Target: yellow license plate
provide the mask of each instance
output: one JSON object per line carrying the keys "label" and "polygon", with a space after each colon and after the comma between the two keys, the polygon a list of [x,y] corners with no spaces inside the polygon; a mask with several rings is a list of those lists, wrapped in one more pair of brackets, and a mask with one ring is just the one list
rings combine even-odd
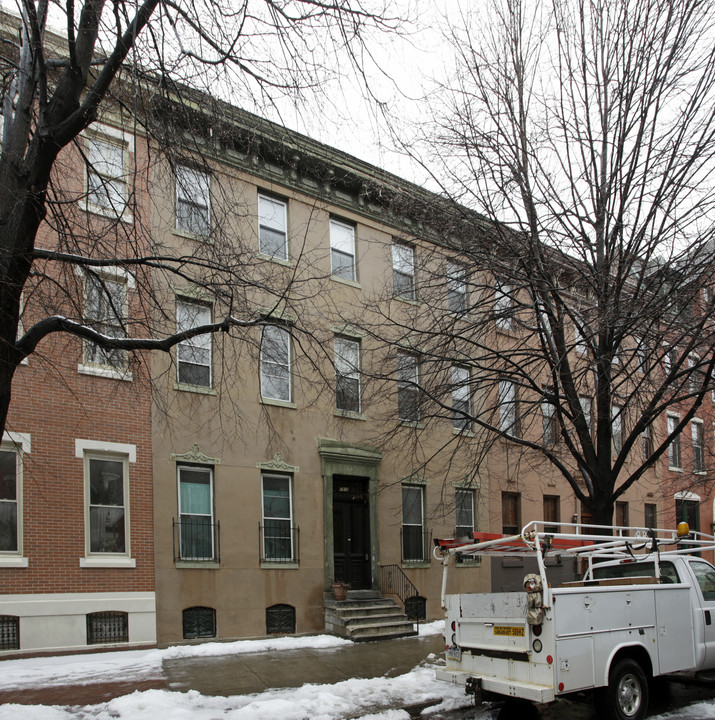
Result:
{"label": "yellow license plate", "polygon": [[496,636],[523,637],[525,636],[524,626],[494,626],[493,633]]}

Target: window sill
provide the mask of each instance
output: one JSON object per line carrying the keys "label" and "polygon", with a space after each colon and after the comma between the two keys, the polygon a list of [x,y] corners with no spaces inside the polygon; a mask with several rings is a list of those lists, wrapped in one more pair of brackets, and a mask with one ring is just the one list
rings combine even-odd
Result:
{"label": "window sill", "polygon": [[426,560],[416,561],[412,561],[402,560],[401,565],[403,568],[410,569],[414,569],[431,568],[431,562]]}
{"label": "window sill", "polygon": [[481,559],[472,559],[464,560],[455,563],[454,568],[472,568],[481,566]]}
{"label": "window sill", "polygon": [[420,306],[422,302],[416,299],[403,296],[399,295],[394,295],[393,298],[396,301],[404,303],[413,306]]}
{"label": "window sill", "polygon": [[80,568],[136,568],[136,559],[129,557],[111,557],[113,556],[102,557],[93,556],[78,559]]}
{"label": "window sill", "polygon": [[212,396],[217,396],[218,392],[214,388],[177,382],[174,385],[174,390]]}
{"label": "window sill", "polygon": [[699,476],[706,476],[707,474],[707,472],[703,470],[698,470],[700,471],[693,471],[693,474]]}
{"label": "window sill", "polygon": [[361,283],[357,281],[348,279],[331,273],[331,279],[336,282],[347,285],[353,287],[357,289],[362,289]]}
{"label": "window sill", "polygon": [[107,208],[87,202],[86,207],[86,211],[91,214],[101,218],[113,221],[119,221],[123,223],[130,224],[134,224],[134,217],[132,212],[129,209],[128,211],[126,201],[123,209],[119,212],[112,208]]}
{"label": "window sill", "polygon": [[401,419],[400,418],[399,423],[402,427],[424,429],[425,425],[419,421],[412,421]]}
{"label": "window sill", "polygon": [[193,233],[190,231],[181,229],[174,227],[172,231],[174,235],[183,238],[195,240],[195,241],[205,243],[211,243],[210,236],[206,235],[201,235]]}
{"label": "window sill", "polygon": [[298,570],[300,567],[298,562],[284,562],[262,561],[261,566],[262,569],[278,570],[287,569],[294,570]]}
{"label": "window sill", "polygon": [[220,563],[216,561],[208,561],[198,560],[194,561],[188,560],[179,560],[175,562],[175,567],[178,569],[220,569]]}
{"label": "window sill", "polygon": [[27,557],[23,557],[18,555],[19,556],[0,556],[0,568],[29,568],[29,561]]}
{"label": "window sill", "polygon": [[669,466],[668,470],[672,472],[681,473],[685,472],[684,471],[682,467],[677,467]]}
{"label": "window sill", "polygon": [[462,430],[455,428],[452,429],[453,435],[458,436],[462,436],[470,438],[476,437],[475,433],[470,430]]}
{"label": "window sill", "polygon": [[334,416],[349,419],[360,420],[365,421],[366,419],[365,415],[361,412],[352,411],[335,408],[334,411]]}
{"label": "window sill", "polygon": [[258,251],[257,255],[259,259],[271,262],[287,267],[294,267],[294,263],[289,259],[291,258],[286,259],[269,255]]}
{"label": "window sill", "polygon": [[277,407],[281,407],[291,409],[296,409],[297,407],[295,403],[288,401],[281,400],[277,399],[267,398],[261,398],[260,403],[264,405],[268,405]]}
{"label": "window sill", "polygon": [[133,381],[133,375],[131,371],[112,368],[104,366],[99,366],[83,364],[78,364],[77,368],[78,374],[88,375],[110,379],[119,380],[127,382]]}

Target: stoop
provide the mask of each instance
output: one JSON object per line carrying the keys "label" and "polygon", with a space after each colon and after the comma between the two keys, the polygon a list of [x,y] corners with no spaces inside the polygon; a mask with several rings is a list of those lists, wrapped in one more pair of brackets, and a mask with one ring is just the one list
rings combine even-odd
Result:
{"label": "stoop", "polygon": [[343,601],[336,601],[331,594],[326,593],[324,597],[325,619],[326,631],[356,641],[366,641],[397,638],[418,635],[411,622],[394,599],[383,597],[372,591],[349,591],[347,599]]}

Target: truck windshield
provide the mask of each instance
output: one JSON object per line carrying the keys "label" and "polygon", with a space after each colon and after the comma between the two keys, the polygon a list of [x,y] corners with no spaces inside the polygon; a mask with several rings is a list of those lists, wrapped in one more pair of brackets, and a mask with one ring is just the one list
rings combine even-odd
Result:
{"label": "truck windshield", "polygon": [[[654,562],[627,562],[608,566],[594,565],[593,572],[594,579],[603,579],[633,577],[655,577],[655,566]],[[680,582],[678,575],[673,563],[669,562],[660,562],[661,583],[676,583]]]}
{"label": "truck windshield", "polygon": [[691,561],[690,565],[702,591],[703,597],[705,601],[715,600],[715,569],[708,563],[704,561]]}

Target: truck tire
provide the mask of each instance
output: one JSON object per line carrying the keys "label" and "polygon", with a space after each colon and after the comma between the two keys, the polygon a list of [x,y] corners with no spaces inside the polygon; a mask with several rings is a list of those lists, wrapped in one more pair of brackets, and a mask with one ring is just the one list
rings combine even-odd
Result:
{"label": "truck tire", "polygon": [[613,720],[641,720],[646,717],[649,697],[648,682],[646,676],[638,662],[630,658],[624,658],[613,667],[610,674],[608,687],[604,689],[599,700],[601,712]]}

